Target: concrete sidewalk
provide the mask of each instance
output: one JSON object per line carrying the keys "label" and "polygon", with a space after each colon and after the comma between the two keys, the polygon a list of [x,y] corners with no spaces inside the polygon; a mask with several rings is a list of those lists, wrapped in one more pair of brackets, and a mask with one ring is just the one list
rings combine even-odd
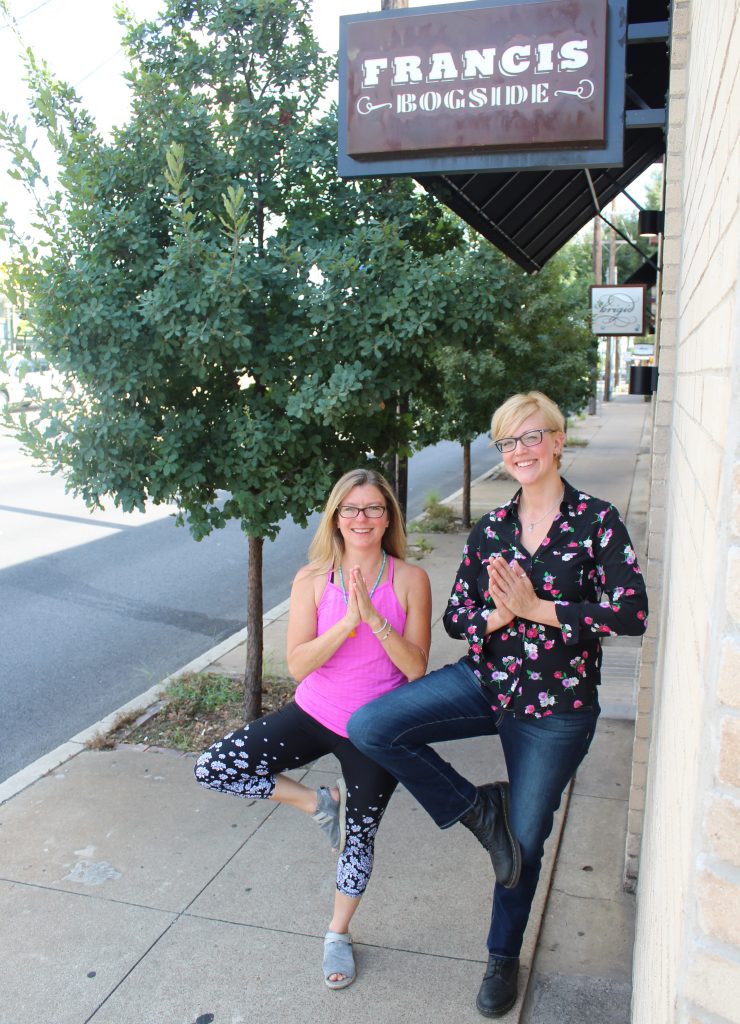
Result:
{"label": "concrete sidewalk", "polygon": [[[87,751],[80,735],[45,765],[32,766],[0,788],[0,871],[1,1019],[13,1024],[301,1024],[316,1021],[390,1022],[481,1021],[474,1000],[484,970],[492,877],[487,856],[463,828],[440,832],[403,789],[393,797],[378,837],[375,874],[352,927],[359,973],[355,985],[339,993],[326,990],[321,977],[322,938],[329,918],[334,886],[333,859],[319,830],[303,816],[269,802],[226,799],[194,785],[192,757],[128,746],[109,752]],[[546,851],[542,879],[522,954],[521,999],[504,1021],[627,1024],[629,1009],[634,898],[620,891],[630,772],[638,644],[626,638],[605,645],[602,722],[591,752],[566,798]],[[567,449],[562,472],[573,484],[613,501],[625,516],[639,551],[645,536],[649,404],[626,396],[604,406],[571,432],[589,445]],[[459,535],[426,535],[431,550],[420,561],[432,579],[434,624],[431,669],[461,656],[460,643],[447,639],[440,623],[464,538]],[[500,745],[483,739],[442,745],[443,753],[477,784],[506,775]],[[478,515],[511,496],[512,483],[493,475],[475,482],[472,514]],[[241,635],[198,660],[198,667],[241,672],[245,661]],[[265,628],[265,647],[272,667],[282,665],[287,611],[279,608]],[[329,783],[337,776],[332,757],[295,774],[310,785]]]}

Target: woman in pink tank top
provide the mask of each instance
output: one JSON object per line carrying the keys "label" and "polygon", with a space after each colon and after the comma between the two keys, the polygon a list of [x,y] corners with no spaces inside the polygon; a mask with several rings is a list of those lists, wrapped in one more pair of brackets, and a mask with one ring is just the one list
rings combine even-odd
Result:
{"label": "woman in pink tank top", "polygon": [[[250,799],[264,798],[288,804],[311,815],[339,852],[333,914],[324,941],[323,974],[328,988],[344,988],[354,980],[356,971],[348,928],[372,871],[375,834],[397,780],[358,750],[347,738],[347,720],[355,710],[377,697],[425,674],[430,644],[431,592],[426,572],[404,561],[406,538],[401,512],[391,487],[381,475],[369,470],[354,470],[344,475],[333,488],[309,552],[310,563],[297,573],[291,593],[287,645],[288,667],[299,683],[294,701],[218,741],[198,759],[194,775],[203,786]],[[309,787],[282,773],[333,752],[341,764],[342,776],[334,786]]]}

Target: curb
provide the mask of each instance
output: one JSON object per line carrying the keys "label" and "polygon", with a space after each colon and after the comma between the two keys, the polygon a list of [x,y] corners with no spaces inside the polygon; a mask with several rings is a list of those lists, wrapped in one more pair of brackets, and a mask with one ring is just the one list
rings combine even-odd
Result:
{"label": "curb", "polygon": [[[246,639],[248,630],[244,627],[205,652],[131,700],[8,778],[0,784],[0,806],[44,776],[50,773],[86,749],[86,744],[99,733],[108,732],[120,715],[144,711],[161,698],[162,691],[173,681],[185,674],[199,672],[241,643]],[[263,629],[285,614],[289,606],[288,598],[265,613],[263,617]],[[501,474],[504,465],[500,462],[471,481],[471,491],[478,483]],[[461,488],[442,499],[442,503],[449,503],[463,494]],[[417,522],[423,517],[421,513],[408,522]]]}
{"label": "curb", "polygon": [[[244,627],[151,687],[43,756],[0,783],[0,806],[44,776],[50,773],[86,749],[87,743],[99,733],[109,732],[117,718],[124,714],[144,711],[160,699],[163,691],[172,682],[183,675],[203,671],[207,666],[246,639],[248,629]],[[269,625],[287,611],[290,602],[286,599],[263,615],[263,628]]]}

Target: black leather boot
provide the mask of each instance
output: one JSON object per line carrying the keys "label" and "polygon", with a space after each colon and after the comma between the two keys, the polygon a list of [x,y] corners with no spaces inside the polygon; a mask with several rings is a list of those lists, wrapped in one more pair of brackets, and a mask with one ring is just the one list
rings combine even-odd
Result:
{"label": "black leather boot", "polygon": [[521,867],[521,853],[519,844],[513,833],[510,822],[509,805],[509,784],[504,781],[478,787],[478,798],[473,807],[460,820],[476,837],[489,853],[493,866],[497,881],[506,888],[512,888],[518,883]]}
{"label": "black leather boot", "polygon": [[476,1005],[480,1013],[488,1017],[502,1016],[514,1006],[517,998],[517,985],[519,965],[519,959],[509,959],[503,960],[490,955],[487,968],[477,996]]}

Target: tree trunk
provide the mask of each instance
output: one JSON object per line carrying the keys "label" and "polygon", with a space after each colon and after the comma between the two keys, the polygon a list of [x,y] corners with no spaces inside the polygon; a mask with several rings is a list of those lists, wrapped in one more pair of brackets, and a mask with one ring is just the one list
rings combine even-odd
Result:
{"label": "tree trunk", "polygon": [[[263,549],[263,538],[248,536],[247,626],[246,660],[244,678],[244,710],[245,722],[250,722],[260,717],[262,713],[263,639],[263,575],[262,571]],[[265,222],[264,205],[260,196],[256,204],[257,220],[257,246],[260,257],[264,256],[264,242]]]}
{"label": "tree trunk", "polygon": [[[396,468],[396,493],[405,523],[407,520],[408,488],[408,459],[406,455],[397,457]],[[398,419],[409,414],[410,399],[408,394],[404,394],[399,398],[397,410]]]}
{"label": "tree trunk", "polygon": [[405,456],[397,458],[397,472],[396,491],[404,522],[407,522],[408,482],[408,458]]}
{"label": "tree trunk", "polygon": [[382,470],[384,476],[393,490],[397,493],[396,478],[396,457],[394,453],[387,453],[382,460]]}
{"label": "tree trunk", "polygon": [[262,571],[263,539],[248,536],[249,553],[247,599],[247,637],[246,660],[244,679],[244,703],[245,721],[250,722],[260,717],[262,713],[263,632],[263,604]]}
{"label": "tree trunk", "polygon": [[462,524],[465,529],[470,529],[471,525],[471,445],[470,441],[463,442],[463,480],[462,503]]}

